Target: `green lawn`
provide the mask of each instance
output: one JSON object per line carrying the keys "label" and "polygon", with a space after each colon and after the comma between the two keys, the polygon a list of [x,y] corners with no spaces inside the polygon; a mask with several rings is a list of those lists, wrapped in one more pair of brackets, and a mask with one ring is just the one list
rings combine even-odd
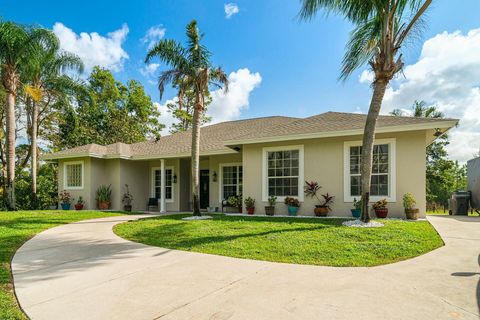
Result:
{"label": "green lawn", "polygon": [[243,258],[280,262],[303,264],[338,266],[373,266],[395,262],[417,256],[442,246],[443,242],[433,227],[426,221],[409,222],[398,220],[381,221],[386,225],[381,228],[355,228],[342,226],[343,219],[281,218],[257,217],[247,217],[215,215],[213,220],[193,221],[183,221],[179,219],[186,215],[173,215],[119,224],[114,227],[114,232],[120,236],[130,240],[160,247]]}
{"label": "green lawn", "polygon": [[10,262],[16,250],[25,242],[36,234],[46,229],[62,224],[88,219],[120,215],[120,213],[91,211],[20,211],[16,212],[0,212],[0,320],[21,319],[27,319],[18,306],[13,293],[12,277],[10,271]]}

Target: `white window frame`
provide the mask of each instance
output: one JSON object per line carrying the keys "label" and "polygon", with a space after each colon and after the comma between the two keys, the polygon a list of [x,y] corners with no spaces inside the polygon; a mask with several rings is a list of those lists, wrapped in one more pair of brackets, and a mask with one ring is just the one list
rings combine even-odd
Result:
{"label": "white window frame", "polygon": [[[370,199],[371,202],[375,202],[382,199],[385,199],[389,202],[396,202],[396,138],[389,138],[387,139],[376,139],[374,142],[375,145],[388,144],[389,146],[389,170],[388,175],[389,179],[388,182],[389,196],[371,196]],[[345,141],[344,144],[344,202],[353,202],[355,198],[359,201],[359,196],[351,196],[350,179],[350,147],[358,146],[362,146],[362,141]]]}
{"label": "white window frame", "polygon": [[[237,162],[233,163],[220,163],[219,168],[220,175],[219,176],[219,200],[220,204],[223,200],[227,200],[228,199],[223,199],[223,168],[226,167],[231,167],[236,166],[237,168],[237,178],[238,180],[239,174],[239,172],[238,167],[242,166],[242,189],[243,187],[243,163],[241,162]],[[238,195],[238,182],[237,180],[237,193]]]}
{"label": "white window frame", "polygon": [[[284,151],[299,150],[299,163],[298,186],[298,196],[293,195],[291,196],[297,198],[300,202],[304,202],[304,194],[303,190],[304,180],[304,145],[286,145],[288,146],[268,147],[264,147],[262,151],[262,201],[267,202],[268,200],[268,160],[267,153],[275,151]],[[277,202],[284,202],[285,196],[277,196]]]}
{"label": "white window frame", "polygon": [[[172,198],[170,199],[165,199],[166,204],[167,203],[173,203],[175,198],[175,189],[174,174],[175,176],[174,166],[165,166],[165,179],[166,177],[166,171],[168,170],[172,170]],[[161,167],[152,167],[151,170],[151,198],[155,197],[155,171],[160,170],[161,170]],[[165,187],[167,187],[166,185],[165,183]]]}
{"label": "white window frame", "polygon": [[[84,176],[85,178],[84,168],[85,168],[83,159],[78,161],[72,161],[64,162],[63,168],[64,174],[63,173],[64,179],[64,189],[67,190],[83,190],[84,188]],[[68,186],[67,175],[67,166],[72,165],[77,165],[80,164],[81,166],[81,186]]]}

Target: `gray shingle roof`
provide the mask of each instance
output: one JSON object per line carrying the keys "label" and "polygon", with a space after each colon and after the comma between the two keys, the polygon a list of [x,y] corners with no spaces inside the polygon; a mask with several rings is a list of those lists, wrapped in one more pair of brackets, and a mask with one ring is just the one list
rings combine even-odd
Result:
{"label": "gray shingle roof", "polygon": [[[297,137],[314,134],[330,133],[334,135],[341,132],[351,132],[363,129],[367,116],[363,114],[332,112],[328,112],[306,118],[297,118],[276,116],[224,122],[201,127],[200,154],[230,153],[234,151],[226,145],[242,144],[251,141],[266,141],[271,138]],[[158,141],[153,140],[131,144],[116,143],[105,146],[91,144],[45,155],[43,159],[56,159],[65,157],[84,156],[137,158],[189,156],[191,146],[191,131],[162,136]],[[441,119],[406,117],[390,116],[380,116],[377,125],[377,129],[390,128],[394,131],[402,131],[409,126],[422,125],[432,125],[444,128],[449,128],[456,124],[457,119]]]}

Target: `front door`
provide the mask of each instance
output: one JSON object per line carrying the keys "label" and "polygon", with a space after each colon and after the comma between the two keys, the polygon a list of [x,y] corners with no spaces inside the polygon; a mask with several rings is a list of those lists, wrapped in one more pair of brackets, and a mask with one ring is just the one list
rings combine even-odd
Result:
{"label": "front door", "polygon": [[202,209],[206,209],[209,205],[209,170],[200,170],[200,208]]}

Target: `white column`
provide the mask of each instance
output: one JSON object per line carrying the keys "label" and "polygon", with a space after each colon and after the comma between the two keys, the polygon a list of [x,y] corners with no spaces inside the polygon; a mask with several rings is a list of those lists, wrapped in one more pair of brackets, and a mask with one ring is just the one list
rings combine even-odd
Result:
{"label": "white column", "polygon": [[160,213],[165,213],[166,211],[166,198],[165,200],[166,192],[166,186],[165,167],[165,160],[163,159],[161,159],[161,169],[160,167],[161,173],[161,191],[160,196],[161,194],[160,205]]}

